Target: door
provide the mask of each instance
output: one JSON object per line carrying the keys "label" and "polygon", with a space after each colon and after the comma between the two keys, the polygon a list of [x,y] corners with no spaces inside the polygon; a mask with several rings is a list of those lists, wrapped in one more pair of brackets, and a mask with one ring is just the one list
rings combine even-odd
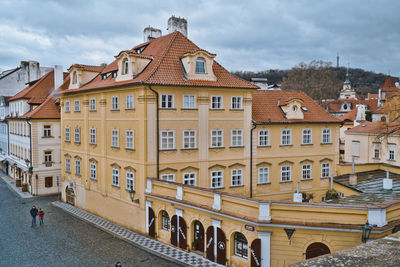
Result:
{"label": "door", "polygon": [[252,242],[250,250],[251,263],[251,267],[257,267],[261,266],[261,241],[260,239],[256,239]]}
{"label": "door", "polygon": [[226,238],[224,233],[221,228],[217,228],[217,263],[224,265],[226,264]]}
{"label": "door", "polygon": [[210,261],[214,261],[214,230],[213,226],[209,226],[207,229],[206,234],[206,256]]}
{"label": "door", "polygon": [[74,205],[74,190],[72,188],[68,188],[67,186],[66,191],[66,203],[73,205]]}
{"label": "door", "polygon": [[148,232],[150,237],[155,238],[155,214],[152,208],[150,207],[148,207]]}
{"label": "door", "polygon": [[174,215],[171,219],[171,244],[175,246],[177,246],[177,215]]}
{"label": "door", "polygon": [[179,216],[179,233],[178,231],[179,237],[179,248],[186,250],[187,246],[187,227],[185,222],[183,218]]}
{"label": "door", "polygon": [[194,226],[194,231],[193,235],[194,237],[194,246],[192,249],[197,251],[204,252],[204,228],[200,221],[195,221]]}

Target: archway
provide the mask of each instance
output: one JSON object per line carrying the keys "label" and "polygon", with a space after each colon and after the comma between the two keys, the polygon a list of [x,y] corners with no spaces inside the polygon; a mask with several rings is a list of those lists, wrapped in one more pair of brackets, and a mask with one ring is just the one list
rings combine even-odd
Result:
{"label": "archway", "polygon": [[73,205],[75,205],[75,194],[73,189],[68,187],[66,187],[66,203]]}
{"label": "archway", "polygon": [[193,242],[192,249],[195,251],[204,252],[204,228],[200,221],[196,220],[193,224]]}
{"label": "archway", "polygon": [[174,215],[171,219],[171,244],[178,247],[182,249],[186,249],[187,247],[187,228],[186,224],[184,220],[181,216]]}
{"label": "archway", "polygon": [[327,254],[330,254],[330,249],[324,244],[320,242],[316,242],[309,245],[306,250],[306,259],[310,259],[316,257]]}

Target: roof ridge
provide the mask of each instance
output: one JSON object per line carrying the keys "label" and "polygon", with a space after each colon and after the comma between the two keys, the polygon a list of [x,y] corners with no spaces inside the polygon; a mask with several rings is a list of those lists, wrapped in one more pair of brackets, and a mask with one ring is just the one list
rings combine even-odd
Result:
{"label": "roof ridge", "polygon": [[[45,80],[50,74],[54,72],[54,68],[53,70],[48,72],[39,79],[34,85],[25,87],[25,88],[16,94],[12,97],[11,96],[10,101],[12,101],[20,99],[27,95],[30,92],[38,86],[39,86],[41,82]],[[16,98],[13,98],[16,96],[21,93],[22,93],[21,95]]]}
{"label": "roof ridge", "polygon": [[12,70],[3,76],[0,77],[0,79],[2,79],[17,71],[18,70],[22,68],[20,67],[16,67],[16,68]]}

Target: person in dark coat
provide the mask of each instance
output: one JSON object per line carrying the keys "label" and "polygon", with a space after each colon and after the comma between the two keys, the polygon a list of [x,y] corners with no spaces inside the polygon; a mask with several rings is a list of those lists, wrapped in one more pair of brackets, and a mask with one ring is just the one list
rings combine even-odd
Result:
{"label": "person in dark coat", "polygon": [[45,223],[43,221],[45,213],[40,207],[39,209],[38,215],[39,219],[39,224],[41,225]]}
{"label": "person in dark coat", "polygon": [[38,210],[34,205],[30,211],[30,212],[32,219],[32,226],[36,225],[36,217],[38,213]]}

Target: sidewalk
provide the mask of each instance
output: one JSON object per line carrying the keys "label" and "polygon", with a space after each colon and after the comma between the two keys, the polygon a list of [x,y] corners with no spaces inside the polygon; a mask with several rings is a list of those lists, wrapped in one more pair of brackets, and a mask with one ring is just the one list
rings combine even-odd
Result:
{"label": "sidewalk", "polygon": [[28,192],[22,192],[22,188],[20,187],[16,187],[14,179],[13,179],[6,174],[4,172],[0,171],[0,177],[7,185],[10,189],[22,198],[32,198],[33,196]]}
{"label": "sidewalk", "polygon": [[60,208],[69,214],[112,234],[130,243],[151,253],[166,259],[183,266],[205,267],[212,266],[218,267],[223,265],[212,262],[194,253],[190,253],[176,248],[166,244],[147,237],[129,230],[93,214],[60,201],[56,201],[51,204],[56,207]]}

